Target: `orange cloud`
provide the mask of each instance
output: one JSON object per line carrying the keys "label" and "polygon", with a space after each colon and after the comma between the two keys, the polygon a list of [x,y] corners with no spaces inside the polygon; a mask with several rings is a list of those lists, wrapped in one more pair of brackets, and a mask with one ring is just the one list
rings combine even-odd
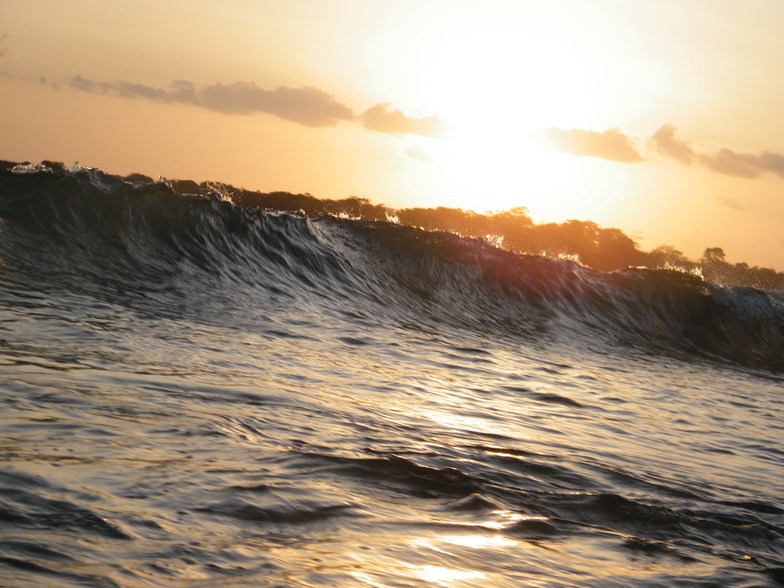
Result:
{"label": "orange cloud", "polygon": [[538,134],[548,147],[553,150],[580,156],[587,156],[622,162],[634,162],[643,161],[642,157],[635,147],[631,138],[616,128],[609,129],[603,132],[578,129],[565,130],[554,128],[540,130]]}
{"label": "orange cloud", "polygon": [[675,138],[675,127],[669,124],[665,124],[656,131],[650,138],[649,143],[656,152],[674,159],[686,165],[690,165],[695,158],[695,154],[689,142],[684,141]]}
{"label": "orange cloud", "polygon": [[198,87],[188,81],[175,81],[166,88],[162,88],[123,81],[111,83],[93,81],[76,75],[68,82],[73,88],[90,93],[111,93],[130,98],[138,98],[163,103],[192,105],[227,114],[248,115],[258,113],[266,113],[296,123],[312,127],[324,127],[333,126],[344,120],[350,121],[356,119],[352,109],[337,100],[334,95],[310,86],[298,88],[281,87],[268,91],[251,82],[239,82],[231,84],[214,84]]}
{"label": "orange cloud", "polygon": [[430,137],[444,137],[449,130],[445,120],[435,115],[419,118],[406,116],[401,110],[392,110],[389,104],[377,104],[363,113],[360,118],[365,128],[376,131],[392,134],[415,134]]}
{"label": "orange cloud", "polygon": [[654,133],[648,142],[656,152],[687,165],[695,163],[717,173],[738,177],[751,179],[756,178],[766,173],[772,173],[784,179],[784,154],[768,151],[764,151],[756,154],[750,153],[739,153],[727,148],[723,148],[714,153],[699,153],[692,148],[691,143],[675,138],[675,128],[667,123]]}
{"label": "orange cloud", "polygon": [[296,88],[284,87],[268,90],[260,87],[252,82],[220,83],[198,86],[191,82],[182,80],[174,81],[165,88],[124,81],[112,82],[99,82],[77,75],[68,80],[71,87],[82,92],[101,94],[110,94],[168,104],[184,104],[199,107],[226,114],[247,115],[266,113],[288,121],[311,127],[331,127],[342,121],[360,122],[366,129],[392,134],[415,134],[430,137],[440,137],[446,134],[448,127],[445,120],[435,115],[420,118],[407,116],[402,111],[393,109],[389,104],[377,104],[358,117],[350,107],[342,103],[332,94],[311,86]]}
{"label": "orange cloud", "polygon": [[765,173],[772,173],[784,179],[784,154],[766,151],[758,154],[738,153],[724,147],[714,154],[701,155],[699,159],[702,164],[713,171],[723,174],[746,178],[756,178]]}

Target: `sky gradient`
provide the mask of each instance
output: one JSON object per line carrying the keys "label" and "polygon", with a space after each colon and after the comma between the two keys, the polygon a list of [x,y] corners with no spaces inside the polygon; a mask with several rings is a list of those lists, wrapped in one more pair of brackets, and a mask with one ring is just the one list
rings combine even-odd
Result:
{"label": "sky gradient", "polygon": [[779,113],[784,100],[784,3],[777,0],[611,1],[496,1],[476,2],[410,0],[178,1],[159,2],[0,0],[0,159],[77,161],[110,172],[222,181],[261,191],[284,190],[337,198],[355,194],[394,207],[451,205],[483,212],[526,205],[535,221],[592,220],[603,226],[621,228],[647,249],[668,243],[697,259],[706,247],[724,247],[728,261],[784,269],[784,118]]}

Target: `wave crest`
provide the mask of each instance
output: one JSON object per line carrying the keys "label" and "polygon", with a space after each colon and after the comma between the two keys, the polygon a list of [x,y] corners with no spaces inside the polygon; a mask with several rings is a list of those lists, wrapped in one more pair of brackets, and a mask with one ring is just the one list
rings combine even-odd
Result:
{"label": "wave crest", "polygon": [[268,304],[295,304],[350,312],[394,324],[477,329],[503,336],[586,346],[601,341],[620,350],[628,348],[728,360],[753,368],[784,371],[784,296],[779,292],[744,287],[722,288],[706,283],[698,277],[669,270],[630,269],[605,274],[569,261],[512,253],[479,240],[401,226],[397,224],[326,217],[311,220],[300,214],[268,212],[235,206],[216,196],[177,195],[166,183],[132,183],[88,168],[78,170],[0,174],[0,216],[5,221],[0,236],[0,248],[6,280],[20,280],[30,287],[75,289],[145,305],[152,312],[199,312],[198,303],[183,310],[182,300],[209,300],[214,308],[235,309],[237,313],[215,311],[224,320],[254,321],[254,308]]}

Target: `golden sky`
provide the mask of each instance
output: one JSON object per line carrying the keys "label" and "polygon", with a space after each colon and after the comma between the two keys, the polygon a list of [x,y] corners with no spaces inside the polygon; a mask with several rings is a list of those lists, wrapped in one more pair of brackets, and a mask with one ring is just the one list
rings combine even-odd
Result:
{"label": "golden sky", "polygon": [[779,0],[506,0],[461,1],[457,0],[134,0],[0,0],[0,159],[77,161],[110,172],[222,181],[252,189],[308,192],[321,197],[363,196],[390,206],[456,206],[480,212],[526,206],[538,222],[577,218],[623,229],[648,249],[667,243],[696,259],[706,247],[724,247],[728,260],[784,269],[784,49],[784,3]]}

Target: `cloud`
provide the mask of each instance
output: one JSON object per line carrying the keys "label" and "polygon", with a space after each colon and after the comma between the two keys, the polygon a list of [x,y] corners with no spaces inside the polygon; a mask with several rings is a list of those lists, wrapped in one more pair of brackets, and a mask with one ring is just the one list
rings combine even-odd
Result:
{"label": "cloud", "polygon": [[674,137],[676,128],[669,124],[665,124],[654,133],[649,140],[649,145],[658,153],[674,159],[685,165],[691,165],[695,157],[695,153],[689,142],[683,141]]}
{"label": "cloud", "polygon": [[435,115],[419,118],[406,116],[401,110],[392,110],[390,104],[377,104],[366,111],[359,117],[365,128],[372,130],[390,134],[413,134],[436,138],[445,136],[448,132],[448,125],[444,119]]}
{"label": "cloud", "polygon": [[[697,151],[690,142],[676,137],[676,128],[670,124],[664,124],[646,141],[649,152],[658,154],[688,166],[697,165],[714,172],[741,178],[753,179],[769,173],[784,179],[784,154],[771,151],[764,151],[757,153],[740,153],[724,147],[713,153]],[[614,128],[602,132],[579,129],[565,130],[554,128],[537,131],[536,135],[553,150],[583,156],[591,156],[621,162],[635,162],[642,161],[643,157],[635,146],[635,140]],[[731,203],[724,203],[732,207]]]}
{"label": "cloud", "polygon": [[723,148],[714,153],[699,153],[692,148],[691,143],[675,138],[675,127],[666,123],[651,136],[649,143],[655,152],[676,160],[683,164],[688,165],[695,163],[714,172],[737,177],[752,179],[759,177],[766,173],[772,173],[784,179],[784,154],[768,151],[764,151],[756,154],[750,153],[739,153],[727,148]]}
{"label": "cloud", "polygon": [[68,82],[71,87],[84,92],[93,93],[107,93],[109,89],[108,85],[95,82],[80,75],[78,75],[71,78]]}
{"label": "cloud", "polygon": [[2,46],[4,42],[9,36],[9,34],[5,33],[0,33],[0,57],[3,57],[7,55],[8,51],[8,49]]}
{"label": "cloud", "polygon": [[580,156],[588,156],[621,162],[634,162],[643,161],[642,157],[635,147],[631,138],[615,127],[602,132],[579,129],[564,130],[555,128],[548,128],[537,132],[538,136],[553,150]]}
{"label": "cloud", "polygon": [[352,120],[356,117],[351,109],[337,100],[334,95],[310,86],[299,88],[280,87],[273,90],[265,90],[250,82],[239,82],[230,85],[214,84],[204,87],[199,93],[202,105],[208,108],[229,114],[252,114],[258,112],[265,112],[286,120],[312,127],[333,126],[343,120]]}
{"label": "cloud", "polygon": [[169,86],[164,88],[122,81],[113,83],[96,82],[78,75],[69,80],[70,86],[83,92],[103,94],[113,94],[129,98],[138,98],[160,103],[192,105],[227,114],[249,115],[259,113],[267,113],[282,119],[311,127],[327,127],[336,125],[341,121],[353,121],[356,117],[352,109],[337,100],[335,96],[317,88],[308,86],[299,88],[280,87],[272,90],[263,89],[252,82],[239,82],[231,84],[214,84],[198,87],[191,82],[181,80],[172,82]]}
{"label": "cloud", "polygon": [[114,84],[101,84],[101,89],[110,92],[114,92],[124,97],[131,98],[139,98],[162,103],[183,103],[192,105],[201,106],[195,87],[192,83],[185,81],[175,81],[170,84],[169,89],[163,89],[136,83],[124,82],[118,82]]}
{"label": "cloud", "polygon": [[430,137],[444,137],[449,129],[445,119],[435,115],[420,118],[407,116],[402,111],[393,109],[390,104],[377,104],[358,117],[349,106],[340,101],[332,94],[311,86],[296,88],[284,87],[268,90],[260,87],[252,82],[220,83],[198,86],[189,81],[177,80],[165,87],[159,87],[125,81],[111,83],[94,81],[77,74],[69,79],[69,85],[79,91],[96,94],[110,94],[168,104],[187,104],[226,114],[238,115],[269,114],[288,121],[311,127],[331,127],[342,121],[358,122],[367,129],[395,135],[400,134],[414,134]]}
{"label": "cloud", "polygon": [[702,155],[698,158],[702,164],[713,171],[724,174],[739,177],[753,179],[770,172],[784,179],[784,154],[766,151],[758,154],[738,153],[724,147],[716,153],[709,155]]}
{"label": "cloud", "polygon": [[757,177],[762,173],[757,164],[757,157],[750,154],[737,153],[729,149],[723,148],[715,154],[707,154],[699,156],[699,160],[702,165],[716,172],[733,176],[752,179]]}

